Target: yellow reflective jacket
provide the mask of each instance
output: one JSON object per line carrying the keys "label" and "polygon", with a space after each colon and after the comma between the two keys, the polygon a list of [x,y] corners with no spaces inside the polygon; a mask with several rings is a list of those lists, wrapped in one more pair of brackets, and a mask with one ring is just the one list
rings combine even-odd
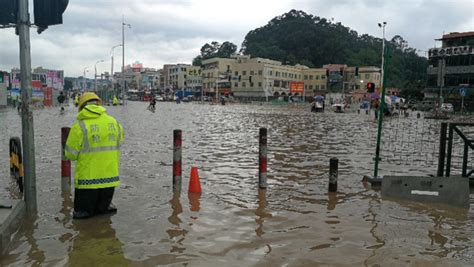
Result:
{"label": "yellow reflective jacket", "polygon": [[75,188],[84,189],[95,189],[100,188],[115,187],[120,185],[119,175],[120,161],[120,147],[124,138],[123,128],[113,117],[108,115],[104,107],[95,105],[87,105],[77,114],[77,122],[73,124],[66,142],[65,151],[66,157],[72,160],[77,160],[77,164],[75,170]]}
{"label": "yellow reflective jacket", "polygon": [[113,105],[117,105],[118,103],[118,98],[115,96],[114,95],[113,101]]}
{"label": "yellow reflective jacket", "polygon": [[79,103],[79,99],[77,95],[75,95],[74,99],[74,103],[77,104]]}

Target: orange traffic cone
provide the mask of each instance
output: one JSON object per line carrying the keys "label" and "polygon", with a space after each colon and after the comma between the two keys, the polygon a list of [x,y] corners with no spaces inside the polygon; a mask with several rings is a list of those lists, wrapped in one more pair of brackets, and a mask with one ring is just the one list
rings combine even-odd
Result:
{"label": "orange traffic cone", "polygon": [[189,184],[189,188],[188,192],[191,193],[201,193],[201,187],[199,178],[198,169],[197,167],[193,166],[191,169],[191,175]]}

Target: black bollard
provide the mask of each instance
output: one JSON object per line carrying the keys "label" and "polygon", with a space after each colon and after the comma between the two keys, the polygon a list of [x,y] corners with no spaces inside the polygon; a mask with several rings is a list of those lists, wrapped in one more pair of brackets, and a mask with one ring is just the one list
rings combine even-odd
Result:
{"label": "black bollard", "polygon": [[181,192],[182,178],[182,131],[177,129],[173,131],[173,192],[176,193]]}
{"label": "black bollard", "polygon": [[259,188],[262,189],[266,189],[267,185],[267,129],[265,128],[260,128],[259,133]]}
{"label": "black bollard", "polygon": [[329,180],[329,187],[328,191],[331,192],[336,192],[337,190],[338,169],[338,159],[336,158],[331,158],[330,161]]}

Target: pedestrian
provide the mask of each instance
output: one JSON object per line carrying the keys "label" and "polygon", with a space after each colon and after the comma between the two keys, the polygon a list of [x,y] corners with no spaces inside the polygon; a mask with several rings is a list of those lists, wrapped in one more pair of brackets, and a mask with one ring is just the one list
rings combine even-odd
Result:
{"label": "pedestrian", "polygon": [[61,90],[59,97],[58,95],[57,100],[60,106],[63,104],[66,98],[63,92]]}
{"label": "pedestrian", "polygon": [[153,96],[152,96],[148,107],[146,108],[149,110],[153,112],[155,111],[156,107],[155,108],[156,104],[156,98]]}
{"label": "pedestrian", "polygon": [[101,99],[94,93],[90,92],[86,92],[81,97],[78,103],[78,109],[77,120],[72,126],[66,142],[65,153],[66,157],[77,162],[74,175],[75,184],[74,201],[74,209],[73,218],[78,219],[88,218],[98,214],[112,213],[117,211],[112,202],[115,187],[120,185],[119,175],[120,157],[120,147],[124,139],[123,129],[116,119],[107,114],[106,110],[102,105]]}
{"label": "pedestrian", "polygon": [[74,97],[74,105],[77,107],[79,103],[79,97],[77,92]]}
{"label": "pedestrian", "polygon": [[118,104],[118,99],[116,95],[114,95],[113,98],[113,106],[119,105]]}

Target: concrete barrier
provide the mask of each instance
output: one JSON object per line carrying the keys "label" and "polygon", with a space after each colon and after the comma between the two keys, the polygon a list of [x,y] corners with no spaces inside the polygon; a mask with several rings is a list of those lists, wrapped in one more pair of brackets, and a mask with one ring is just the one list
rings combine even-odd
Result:
{"label": "concrete barrier", "polygon": [[465,177],[430,177],[408,176],[384,176],[382,180],[382,197],[386,197],[397,198],[420,202],[442,204],[462,208],[469,209],[469,179]]}
{"label": "concrete barrier", "polygon": [[22,221],[26,214],[26,206],[24,201],[20,200],[13,203],[12,208],[4,208],[0,209],[0,255],[5,253],[9,245],[11,238],[12,234],[16,232],[21,225],[21,221]]}

